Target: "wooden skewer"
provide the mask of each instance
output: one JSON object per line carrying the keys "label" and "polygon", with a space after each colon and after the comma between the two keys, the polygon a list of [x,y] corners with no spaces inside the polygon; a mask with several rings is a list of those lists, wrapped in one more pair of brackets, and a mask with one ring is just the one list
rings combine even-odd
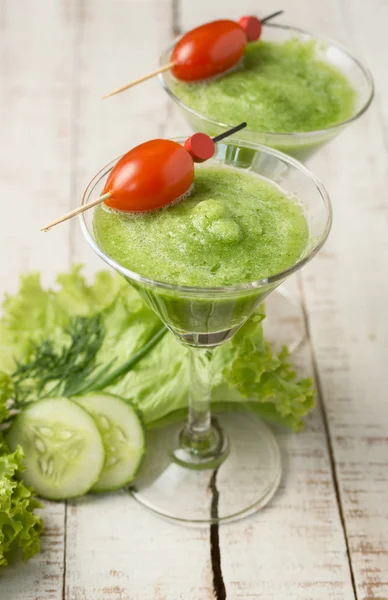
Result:
{"label": "wooden skewer", "polygon": [[141,77],[136,79],[129,83],[120,87],[113,91],[103,96],[102,99],[105,99],[114,95],[122,92],[142,82],[151,78],[172,68],[177,63],[173,62],[170,62],[165,65]]}
{"label": "wooden skewer", "polygon": [[70,212],[55,220],[50,223],[41,229],[40,231],[45,231],[45,232],[49,231],[52,227],[73,217],[101,203],[111,197],[113,195],[109,192],[106,193],[90,203],[84,204]]}
{"label": "wooden skewer", "polygon": [[[111,197],[112,197],[112,192],[107,192],[93,201],[82,205],[79,207],[61,217],[53,221],[41,229],[40,231],[49,231],[52,227],[57,225],[99,204]],[[243,122],[212,138],[213,142],[216,143],[230,136],[244,128],[247,127],[247,123]]]}
{"label": "wooden skewer", "polygon": [[[165,65],[127,84],[122,86],[111,92],[103,96],[102,99],[105,99],[112,96],[122,92],[140,83],[149,79],[174,67],[177,63],[173,61],[168,63]],[[278,16],[284,12],[283,10],[279,10],[269,15],[261,20],[261,23],[264,24],[269,21]]]}

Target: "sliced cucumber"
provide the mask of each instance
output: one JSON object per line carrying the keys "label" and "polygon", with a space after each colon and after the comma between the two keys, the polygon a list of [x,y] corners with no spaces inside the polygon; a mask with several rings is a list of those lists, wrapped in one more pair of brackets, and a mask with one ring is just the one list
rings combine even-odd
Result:
{"label": "sliced cucumber", "polygon": [[13,451],[19,445],[23,448],[25,456],[24,461],[26,468],[23,477],[26,483],[34,488],[39,495],[45,498],[56,500],[75,497],[85,494],[97,481],[104,464],[104,450],[102,440],[93,418],[77,404],[66,398],[43,399],[30,404],[17,416],[7,436],[8,443]]}
{"label": "sliced cucumber", "polygon": [[99,479],[92,491],[99,492],[112,491],[120,488],[132,481],[139,468],[145,449],[145,428],[135,408],[121,398],[113,395],[102,393],[92,393],[73,399],[91,414],[95,421],[102,438],[105,452],[105,463]]}

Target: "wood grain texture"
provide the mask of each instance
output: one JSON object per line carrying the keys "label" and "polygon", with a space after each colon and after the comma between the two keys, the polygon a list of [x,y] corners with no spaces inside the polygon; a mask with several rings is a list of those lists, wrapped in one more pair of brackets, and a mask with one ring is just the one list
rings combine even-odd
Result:
{"label": "wood grain texture", "polygon": [[68,210],[70,195],[70,161],[72,145],[72,128],[73,41],[74,29],[72,2],[68,2],[66,10],[62,3],[39,0],[33,5],[29,2],[22,8],[19,2],[4,0],[1,4],[0,31],[0,68],[1,76],[0,99],[1,137],[0,153],[2,205],[1,234],[2,247],[8,250],[11,256],[3,256],[0,264],[2,284],[0,292],[15,290],[20,271],[40,269],[46,280],[52,280],[58,270],[69,267],[68,225],[56,237],[43,235],[38,229],[50,213],[55,214]]}
{"label": "wood grain texture", "polygon": [[358,598],[364,600],[388,598],[388,509],[386,500],[388,488],[388,413],[387,398],[388,322],[386,317],[388,257],[387,233],[388,229],[388,206],[386,193],[388,181],[387,138],[388,113],[386,108],[388,97],[386,71],[383,66],[386,46],[383,30],[387,20],[387,4],[375,1],[366,7],[362,2],[342,2],[342,23],[347,33],[349,43],[369,64],[376,79],[377,89],[376,100],[368,113],[334,144],[339,159],[335,161],[329,146],[322,156],[319,167],[323,178],[328,181],[336,210],[334,227],[328,245],[318,261],[305,271],[305,290],[312,333],[320,374],[336,466],[336,473]]}
{"label": "wood grain texture", "polygon": [[[323,404],[309,418],[305,433],[294,435],[278,431],[285,471],[280,490],[268,508],[252,518],[219,529],[222,586],[214,589],[210,550],[210,529],[191,530],[157,520],[124,493],[86,498],[68,504],[65,573],[64,505],[46,503],[43,553],[24,566],[19,564],[5,572],[0,581],[0,600],[71,600],[226,599],[261,598],[312,600],[386,600],[388,596],[388,432],[387,385],[388,335],[386,274],[388,265],[387,216],[388,85],[386,75],[386,42],[387,2],[372,0],[367,6],[360,0],[330,0],[326,2],[290,0],[281,6],[287,13],[278,19],[337,39],[357,49],[370,64],[378,86],[376,103],[367,115],[316,156],[310,164],[326,184],[332,196],[335,213],[334,227],[328,244],[300,278],[312,340],[298,356],[301,371],[311,375],[314,361]],[[149,137],[185,134],[188,130],[173,106],[168,103],[157,81],[150,81],[118,97],[101,101],[103,93],[158,66],[158,54],[174,34],[216,17],[235,18],[248,13],[264,15],[276,9],[271,0],[235,2],[228,0],[114,0],[37,0],[29,4],[3,0],[0,6],[0,91],[2,208],[1,239],[10,254],[0,262],[1,292],[15,290],[19,272],[38,268],[47,282],[73,261],[85,261],[88,273],[103,266],[82,238],[78,222],[62,225],[48,234],[39,233],[39,226],[76,206],[89,179],[109,160]]]}
{"label": "wood grain texture", "polygon": [[[333,481],[333,473],[327,445],[326,433],[321,413],[317,410],[309,419],[306,431],[296,436],[279,433],[278,438],[286,461],[285,473],[280,492],[265,511],[261,512],[244,527],[239,523],[220,530],[222,572],[226,587],[227,598],[257,598],[261,597],[311,599],[351,599],[355,597],[347,552],[345,536]],[[286,14],[279,18],[279,22],[290,23],[328,35],[334,20],[342,16],[339,4],[331,1],[328,6],[314,4],[314,12],[306,10],[306,2],[294,2],[286,7]],[[199,7],[206,14],[203,18],[191,2],[183,0],[180,16],[180,27],[186,30],[208,19],[241,16],[241,7],[234,4],[225,14],[225,3],[218,2],[212,3],[199,2]],[[306,347],[299,357],[301,369],[308,373],[313,372],[309,351]],[[244,13],[257,13],[257,3],[247,1],[244,5]],[[272,3],[263,1],[260,5],[260,14],[265,14],[274,8]],[[343,40],[347,37],[344,32],[339,38]]]}
{"label": "wood grain texture", "polygon": [[66,600],[166,600],[170,598],[182,600],[196,600],[200,598],[212,598],[212,579],[209,556],[208,530],[192,529],[174,525],[154,517],[140,506],[126,492],[84,499],[72,503],[69,507],[67,533],[67,557]]}
{"label": "wood grain texture", "polygon": [[[159,55],[172,37],[172,10],[170,0],[124,1],[109,3],[103,1],[83,0],[77,23],[77,36],[78,56],[76,82],[76,100],[74,164],[74,207],[79,204],[84,190],[91,178],[106,164],[132,147],[148,139],[165,135],[170,108],[166,97],[157,79],[148,81],[123,94],[102,101],[102,95],[121,84],[154,69],[159,63]],[[93,253],[82,238],[78,221],[72,222],[72,255],[74,260],[86,262],[90,270],[102,267],[101,260],[93,257]],[[149,31],[148,36],[143,35],[145,22]]]}
{"label": "wood grain texture", "polygon": [[[70,229],[66,226],[54,237],[48,237],[38,231],[50,211],[59,214],[69,208],[72,135],[73,46],[74,26],[73,4],[37,0],[33,3],[21,3],[3,0],[0,7],[0,105],[1,141],[0,148],[1,212],[0,229],[2,248],[2,257],[0,263],[0,294],[16,290],[20,272],[31,270],[40,270],[45,282],[52,282],[58,270],[68,268],[70,260],[68,237]],[[41,553],[26,565],[18,564],[4,572],[0,579],[0,600],[58,600],[62,598],[62,588],[64,553],[64,505],[46,502],[44,511],[45,527]]]}
{"label": "wood grain texture", "polygon": [[[388,593],[386,573],[388,566],[388,541],[387,534],[388,510],[386,506],[388,450],[387,428],[388,416],[386,401],[387,374],[386,367],[388,342],[387,323],[383,316],[386,297],[381,276],[388,268],[384,198],[386,186],[379,177],[379,160],[385,160],[383,153],[370,160],[357,145],[348,144],[345,139],[337,142],[342,151],[341,159],[352,165],[346,172],[330,163],[332,197],[338,201],[337,217],[329,243],[315,266],[306,268],[304,280],[311,330],[318,363],[336,466],[336,471],[354,573],[360,598],[386,598]],[[375,111],[371,111],[364,124],[356,125],[363,148],[372,147],[382,134]],[[370,233],[367,240],[364,236],[366,223]]]}
{"label": "wood grain texture", "polygon": [[[305,431],[296,435],[278,430],[277,437],[281,448],[284,472],[279,492],[268,506],[253,518],[220,529],[221,563],[228,599],[272,597],[277,599],[292,598],[300,600],[353,599],[354,595],[346,550],[346,545],[335,493],[325,431],[322,420],[321,410],[317,408],[309,417]],[[311,374],[312,370],[309,345],[295,355],[301,373]]]}
{"label": "wood grain texture", "polygon": [[44,508],[41,513],[44,518],[45,526],[42,541],[41,553],[37,555],[26,564],[18,562],[9,567],[0,574],[0,600],[64,600],[62,595],[64,564],[64,534],[65,512],[63,503],[43,502]]}
{"label": "wood grain texture", "polygon": [[310,29],[318,34],[336,37],[340,41],[346,41],[346,32],[339,36],[333,30],[336,22],[342,18],[342,9],[340,0],[329,0],[325,3],[314,0],[310,1],[304,0],[287,0],[275,6],[273,0],[262,0],[258,3],[254,0],[244,0],[244,2],[237,2],[221,0],[197,0],[193,2],[189,0],[179,0],[177,8],[176,22],[180,31],[186,31],[205,22],[216,19],[237,19],[244,15],[256,15],[260,17],[264,17],[273,12],[278,8],[284,9],[284,14],[276,18],[274,22],[297,26],[301,28]]}
{"label": "wood grain texture", "polygon": [[[148,139],[173,134],[175,119],[169,119],[171,108],[158,80],[146,82],[125,94],[101,101],[103,94],[119,84],[150,70],[158,64],[158,56],[172,36],[172,14],[170,1],[120,2],[109,4],[104,0],[83,2],[83,12],[78,19],[78,49],[76,143],[74,162],[75,191],[74,204],[78,202],[88,182],[100,168],[114,157],[129,150],[133,146]],[[141,507],[125,493],[83,499],[69,505],[67,519],[65,600],[147,600],[172,598],[187,600],[212,597],[212,583],[208,530],[202,531],[181,528],[155,518]],[[100,259],[94,256],[81,234],[78,222],[72,224],[72,251],[74,260],[86,262],[88,272],[105,267]],[[143,23],[147,23],[148,36],[144,36]]]}
{"label": "wood grain texture", "polygon": [[[378,85],[377,103],[366,117],[314,158],[313,167],[327,184],[333,197],[335,217],[333,232],[326,247],[314,262],[302,275],[317,358],[335,463],[335,468],[348,542],[352,573],[359,598],[384,598],[388,597],[386,572],[388,568],[387,537],[388,518],[385,499],[387,495],[387,417],[384,403],[386,376],[383,370],[387,354],[386,319],[382,316],[387,295],[381,275],[387,272],[388,250],[386,243],[387,221],[387,205],[384,192],[387,186],[386,101],[388,93],[385,64],[385,52],[381,52],[388,7],[377,0],[367,10],[364,2],[344,2],[314,3],[314,10],[307,10],[305,2],[288,3],[281,21],[294,24],[338,39],[357,49],[371,65]],[[199,23],[198,6],[183,0],[180,16],[181,27],[185,30]],[[200,7],[205,13],[203,20],[220,17],[223,3],[200,3]],[[226,16],[240,16],[240,7],[234,6]],[[244,3],[244,12],[256,10],[255,3]],[[366,227],[373,239],[360,243]],[[270,4],[260,3],[260,14],[272,9]],[[284,572],[277,585],[282,589]],[[314,597],[319,597],[320,589],[315,587]],[[305,590],[306,597],[312,597],[312,591]]]}

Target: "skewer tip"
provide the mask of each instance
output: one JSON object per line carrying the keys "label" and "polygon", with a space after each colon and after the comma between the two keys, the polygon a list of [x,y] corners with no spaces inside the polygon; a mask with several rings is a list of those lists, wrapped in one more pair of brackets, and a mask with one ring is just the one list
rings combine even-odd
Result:
{"label": "skewer tip", "polygon": [[91,202],[82,205],[58,219],[52,222],[40,229],[40,231],[47,232],[53,227],[91,208],[98,205],[112,196],[112,192],[109,191]]}
{"label": "skewer tip", "polygon": [[159,74],[164,72],[170,69],[175,66],[176,62],[172,61],[143,76],[136,79],[129,83],[114,90],[109,93],[102,96],[102,100],[127,90],[128,89]]}

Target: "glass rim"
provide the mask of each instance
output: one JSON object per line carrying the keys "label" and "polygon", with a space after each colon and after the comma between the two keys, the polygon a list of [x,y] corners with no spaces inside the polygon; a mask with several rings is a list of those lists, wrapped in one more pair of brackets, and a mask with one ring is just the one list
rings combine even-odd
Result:
{"label": "glass rim", "polygon": [[[271,23],[265,23],[262,27],[270,27],[276,29],[282,29],[295,32],[308,36],[326,44],[334,47],[348,56],[360,69],[363,73],[368,83],[369,89],[369,93],[367,99],[357,112],[349,118],[324,129],[302,132],[277,132],[257,131],[248,129],[244,130],[249,134],[266,136],[266,139],[278,140],[282,137],[289,140],[302,139],[306,139],[327,134],[332,133],[356,120],[364,114],[373,100],[375,91],[373,78],[371,72],[355,54],[344,45],[328,37],[313,34],[306,30],[296,27],[287,25]],[[227,129],[233,127],[235,124],[219,122],[200,113],[185,104],[171,89],[166,81],[164,73],[159,73],[158,78],[163,88],[174,102],[181,108],[190,113],[194,116],[208,123],[218,127]],[[162,54],[160,58],[160,66],[163,66],[162,58],[166,52],[170,52],[177,42],[185,34],[182,34],[173,41]]]}
{"label": "glass rim", "polygon": [[[307,254],[301,258],[292,266],[276,274],[247,283],[219,286],[206,287],[186,286],[158,281],[143,276],[121,265],[102,250],[90,232],[86,222],[85,211],[79,215],[82,232],[86,240],[96,254],[110,266],[125,277],[141,284],[171,291],[178,291],[192,295],[201,295],[225,293],[249,292],[262,287],[280,282],[296,272],[311,260],[323,246],[331,230],[333,215],[332,206],[328,192],[318,177],[304,165],[292,157],[275,149],[259,144],[233,138],[228,145],[240,145],[244,147],[271,155],[285,162],[300,171],[312,181],[322,200],[327,213],[326,223],[322,233]],[[87,199],[92,191],[123,155],[121,155],[108,163],[94,176],[85,189],[82,199],[82,205],[87,204]],[[170,138],[177,143],[183,143],[188,137]],[[218,142],[224,144],[226,142]]]}

